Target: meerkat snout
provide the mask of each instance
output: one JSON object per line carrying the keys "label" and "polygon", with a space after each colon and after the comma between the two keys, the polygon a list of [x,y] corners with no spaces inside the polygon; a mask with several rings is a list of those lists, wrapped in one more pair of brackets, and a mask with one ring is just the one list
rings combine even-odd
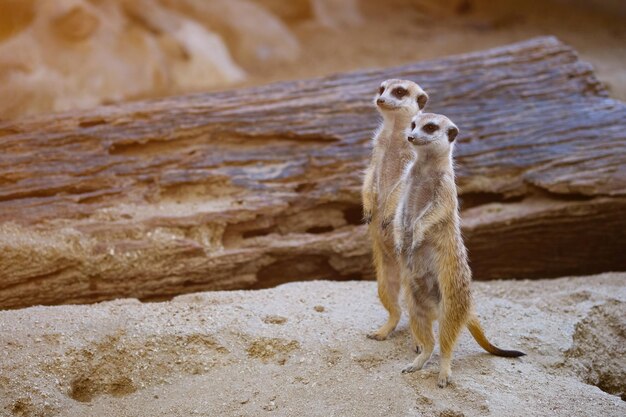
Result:
{"label": "meerkat snout", "polygon": [[412,131],[415,130],[416,126],[416,124],[415,120],[413,120],[410,125],[409,134],[407,137],[407,140],[411,143],[413,143],[415,139],[416,138],[412,135]]}

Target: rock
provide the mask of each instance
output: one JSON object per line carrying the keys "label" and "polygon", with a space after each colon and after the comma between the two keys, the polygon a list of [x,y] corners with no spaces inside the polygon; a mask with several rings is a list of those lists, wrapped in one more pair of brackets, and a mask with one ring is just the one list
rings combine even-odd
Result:
{"label": "rock", "polygon": [[625,269],[626,223],[626,193],[625,104],[608,98],[588,65],[580,62],[573,50],[553,38],[541,38],[507,47],[387,70],[371,70],[313,80],[274,84],[264,87],[141,102],[0,124],[0,307],[10,308],[39,304],[89,302],[122,297],[156,300],[199,290],[267,287],[291,280],[331,278],[341,280],[371,278],[370,246],[361,219],[361,173],[369,160],[371,133],[379,121],[370,99],[381,79],[400,76],[418,80],[433,96],[429,109],[448,114],[462,128],[456,149],[457,175],[462,205],[463,226],[475,279],[550,277]]}
{"label": "rock", "polygon": [[[324,282],[290,283],[270,290],[195,293],[161,303],[143,303],[129,299],[90,305],[39,307],[0,312],[0,410],[9,415],[118,416],[260,415],[269,412],[286,416],[410,416],[478,416],[493,415],[616,416],[626,414],[626,403],[620,399],[626,387],[626,363],[622,360],[626,341],[626,273],[610,273],[597,276],[548,280],[475,282],[477,309],[489,338],[499,346],[524,350],[528,355],[518,359],[497,358],[482,351],[467,331],[462,334],[453,365],[453,383],[444,390],[437,387],[438,351],[424,370],[405,376],[399,371],[414,358],[405,318],[389,340],[377,343],[364,335],[386,319],[386,313],[378,302],[374,282]],[[604,385],[601,381],[613,381],[615,385]],[[314,307],[323,306],[323,315]]]}
{"label": "rock", "polygon": [[357,0],[293,0],[287,8],[295,8],[297,15],[281,12],[286,7],[261,0],[112,0],[99,1],[77,0],[4,0],[0,6],[0,118],[15,118],[26,115],[93,107],[97,105],[146,97],[153,97],[225,87],[247,79],[246,69],[255,69],[262,65],[292,62],[301,54],[299,40],[288,24],[302,19],[322,29],[332,29],[362,24]]}
{"label": "rock", "polygon": [[66,0],[60,1],[33,0],[24,2],[9,1],[0,22],[13,20],[13,15],[26,16],[0,40],[0,117],[7,118],[44,112],[93,107],[99,104],[147,96],[227,85],[242,80],[245,74],[233,60],[220,35],[194,21],[162,6],[155,0],[89,2],[85,0]]}
{"label": "rock", "polygon": [[[223,36],[235,60],[244,67],[249,68],[271,61],[294,61],[301,52],[298,40],[284,22],[266,9],[260,4],[246,0],[162,0],[169,8],[179,11],[191,19],[197,19],[206,27],[212,28]],[[296,4],[307,3],[303,1],[295,1]]]}
{"label": "rock", "polygon": [[311,0],[311,6],[316,19],[323,25],[330,28],[338,29],[345,26],[357,26],[363,23],[363,20],[359,11],[358,4],[358,0]]}

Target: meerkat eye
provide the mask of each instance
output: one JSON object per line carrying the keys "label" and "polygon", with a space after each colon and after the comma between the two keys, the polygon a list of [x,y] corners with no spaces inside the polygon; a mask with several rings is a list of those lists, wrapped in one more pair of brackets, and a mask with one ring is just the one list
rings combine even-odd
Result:
{"label": "meerkat eye", "polygon": [[398,87],[393,90],[393,94],[398,98],[403,98],[408,92],[405,88],[401,87]]}
{"label": "meerkat eye", "polygon": [[414,130],[416,128],[416,124],[417,123],[413,122],[411,124],[411,130]]}
{"label": "meerkat eye", "polygon": [[431,134],[439,130],[439,126],[433,123],[428,123],[422,127],[422,130],[428,134]]}
{"label": "meerkat eye", "polygon": [[381,86],[379,88],[379,95],[382,95],[384,92],[385,91],[385,87]]}

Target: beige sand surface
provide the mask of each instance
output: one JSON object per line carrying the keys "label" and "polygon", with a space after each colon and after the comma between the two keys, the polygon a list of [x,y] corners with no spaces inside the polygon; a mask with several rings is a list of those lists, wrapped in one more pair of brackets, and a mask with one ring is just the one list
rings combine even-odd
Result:
{"label": "beige sand surface", "polygon": [[377,342],[365,338],[366,333],[384,321],[386,315],[377,301],[374,282],[322,282],[290,283],[270,290],[199,293],[181,296],[167,303],[142,303],[132,299],[81,306],[36,307],[0,313],[0,416],[419,416],[626,416],[626,402],[597,388],[624,395],[626,376],[626,272],[594,276],[534,281],[504,281],[475,284],[478,311],[492,340],[503,347],[523,349],[529,355],[519,359],[498,358],[484,353],[465,331],[453,362],[453,384],[444,390],[436,386],[438,355],[420,372],[404,376],[400,371],[413,357],[405,319],[389,341]]}

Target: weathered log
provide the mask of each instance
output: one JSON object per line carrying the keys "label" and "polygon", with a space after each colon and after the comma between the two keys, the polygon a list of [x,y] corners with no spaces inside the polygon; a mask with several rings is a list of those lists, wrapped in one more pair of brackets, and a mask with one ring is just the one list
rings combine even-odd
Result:
{"label": "weathered log", "polygon": [[432,97],[427,109],[448,114],[462,130],[456,152],[465,233],[476,279],[556,276],[626,269],[623,249],[626,245],[626,104],[610,99],[588,65],[579,61],[574,51],[553,38],[541,38],[510,46],[392,69],[367,71],[212,94],[199,94],[0,123],[0,307],[10,308],[38,304],[90,302],[118,297],[157,299],[196,290],[264,287],[292,280],[371,278],[369,247],[361,217],[360,194],[361,172],[368,160],[371,134],[379,120],[370,101],[381,79],[395,77],[417,80]]}

